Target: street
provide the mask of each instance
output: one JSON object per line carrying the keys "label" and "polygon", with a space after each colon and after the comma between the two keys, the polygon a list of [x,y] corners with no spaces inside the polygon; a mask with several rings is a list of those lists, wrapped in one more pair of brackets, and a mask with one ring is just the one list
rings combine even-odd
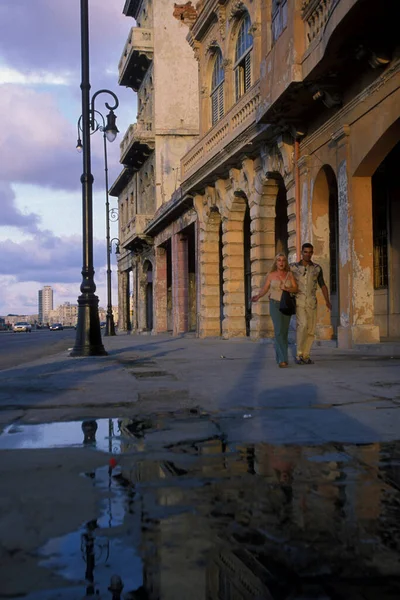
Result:
{"label": "street", "polygon": [[0,332],[0,370],[9,368],[65,350],[73,345],[75,338],[75,330],[72,328],[59,331],[51,331],[48,329],[33,329],[31,333],[26,333]]}
{"label": "street", "polygon": [[[0,372],[0,598],[23,596],[26,600],[79,600],[93,596],[105,599],[193,600],[268,599],[278,600],[331,599],[361,600],[398,599],[400,546],[400,355],[364,353],[317,347],[312,367],[292,365],[284,373],[275,366],[273,345],[248,341],[201,340],[188,337],[121,335],[103,339],[109,356],[73,359],[64,351]],[[68,332],[55,332],[66,336],[58,343],[68,345]]]}

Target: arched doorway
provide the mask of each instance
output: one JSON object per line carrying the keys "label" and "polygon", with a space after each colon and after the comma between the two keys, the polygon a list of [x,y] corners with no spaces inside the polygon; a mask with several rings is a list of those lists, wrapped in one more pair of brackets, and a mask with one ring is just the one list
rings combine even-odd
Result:
{"label": "arched doorway", "polygon": [[382,162],[373,174],[371,183],[372,189],[373,256],[374,313],[375,324],[379,326],[381,338],[400,339],[400,185],[397,172],[400,164],[400,143],[399,141]]}
{"label": "arched doorway", "polygon": [[153,327],[153,269],[152,265],[150,261],[146,261],[143,266],[143,270],[146,276],[145,291],[145,303],[146,325],[146,331],[152,331]]}
{"label": "arched doorway", "polygon": [[312,203],[312,242],[314,246],[314,260],[322,266],[325,282],[329,289],[332,307],[331,314],[326,312],[324,302],[319,303],[317,332],[319,337],[326,339],[337,335],[337,328],[340,320],[339,299],[338,245],[338,188],[335,173],[329,165],[324,165],[320,170],[316,178],[314,185]]}

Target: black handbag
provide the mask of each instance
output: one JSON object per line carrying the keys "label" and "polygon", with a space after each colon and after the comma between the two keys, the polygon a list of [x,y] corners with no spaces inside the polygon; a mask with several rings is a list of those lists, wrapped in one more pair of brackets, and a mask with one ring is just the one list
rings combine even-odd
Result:
{"label": "black handbag", "polygon": [[[283,314],[289,316],[296,314],[296,300],[294,296],[290,294],[287,290],[283,290],[282,293],[279,307],[279,311]],[[288,273],[285,279],[285,284],[288,277],[289,273]]]}
{"label": "black handbag", "polygon": [[283,290],[279,306],[279,311],[283,314],[289,316],[296,314],[296,301],[295,297],[285,290]]}

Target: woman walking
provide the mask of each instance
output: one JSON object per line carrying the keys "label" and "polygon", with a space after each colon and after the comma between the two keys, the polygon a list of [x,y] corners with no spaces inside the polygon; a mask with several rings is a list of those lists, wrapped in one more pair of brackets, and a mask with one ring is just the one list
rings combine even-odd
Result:
{"label": "woman walking", "polygon": [[298,287],[293,275],[290,270],[287,258],[285,254],[279,253],[275,258],[272,268],[266,279],[264,285],[258,294],[252,297],[252,302],[256,302],[269,292],[270,308],[270,314],[273,322],[275,338],[276,359],[280,368],[284,368],[288,367],[288,335],[290,320],[291,317],[281,313],[279,309],[283,289],[293,294],[298,291]]}

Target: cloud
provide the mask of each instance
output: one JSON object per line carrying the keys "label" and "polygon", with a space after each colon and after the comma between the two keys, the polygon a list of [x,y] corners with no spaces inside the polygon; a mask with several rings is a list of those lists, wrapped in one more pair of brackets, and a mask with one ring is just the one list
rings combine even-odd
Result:
{"label": "cloud", "polygon": [[40,217],[34,213],[23,213],[16,208],[15,203],[15,194],[8,184],[0,181],[0,195],[1,217],[1,226],[10,226],[19,228],[25,232],[30,233],[38,233],[39,229]]}
{"label": "cloud", "polygon": [[[0,7],[0,21],[2,25],[2,34],[0,38],[0,52],[7,65],[27,74],[31,68],[61,72],[66,71],[77,72],[80,64],[80,14],[79,3],[62,0],[2,0]],[[89,7],[91,68],[94,76],[104,70],[104,64],[117,64],[130,28],[135,22],[122,14],[123,0],[89,0]],[[121,41],[120,49],[115,43],[116,39]]]}
{"label": "cloud", "polygon": [[[54,284],[80,281],[80,273],[82,265],[82,241],[80,236],[59,237],[48,231],[42,231],[31,239],[18,243],[10,239],[0,242],[0,254],[2,258],[0,266],[0,274],[4,276],[14,276],[15,282],[30,281],[36,281],[43,284],[50,281]],[[105,254],[105,242],[100,240],[94,240],[94,253],[99,257]]]}
{"label": "cloud", "polygon": [[34,71],[25,74],[15,69],[0,66],[0,84],[8,84],[27,85],[31,86],[38,85],[69,85],[71,81],[71,74],[67,72],[64,74],[58,74],[45,71]]}

